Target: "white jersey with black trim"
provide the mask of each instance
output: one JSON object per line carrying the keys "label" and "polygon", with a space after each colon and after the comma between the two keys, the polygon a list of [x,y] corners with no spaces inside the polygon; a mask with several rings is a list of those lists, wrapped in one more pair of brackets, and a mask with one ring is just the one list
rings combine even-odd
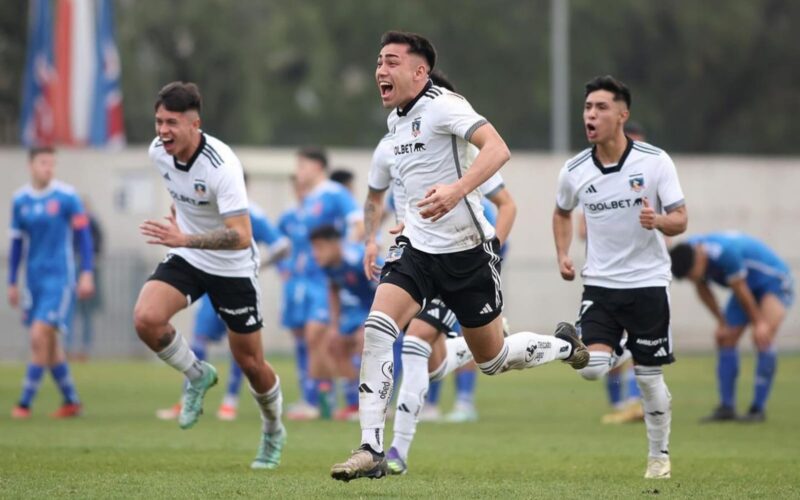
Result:
{"label": "white jersey with black trim", "polygon": [[[420,94],[402,110],[396,109],[389,115],[387,123],[390,134],[384,139],[391,147],[397,177],[405,189],[405,227],[403,233],[415,248],[431,254],[451,253],[470,249],[494,238],[494,229],[484,217],[478,191],[470,193],[449,212],[436,222],[421,217],[417,205],[435,184],[453,184],[464,175],[470,164],[468,154],[469,139],[476,130],[488,121],[476,112],[462,96],[429,83]],[[387,189],[392,178],[390,172],[370,174],[370,188]]]}
{"label": "white jersey with black trim", "polygon": [[603,166],[596,157],[593,148],[586,149],[568,161],[560,171],[556,204],[563,210],[571,210],[581,205],[586,218],[587,235],[586,262],[581,272],[585,285],[618,289],[637,288],[655,286],[668,286],[671,280],[670,259],[661,231],[644,229],[638,221],[645,197],[657,213],[668,213],[684,205],[684,197],[674,164],[667,153],[646,143],[629,140],[628,145],[618,164]]}
{"label": "white jersey with black trim", "polygon": [[[178,227],[184,234],[203,234],[224,228],[224,218],[239,215],[247,215],[249,207],[241,163],[229,146],[209,135],[202,132],[200,145],[192,157],[185,165],[180,163],[172,156],[166,153],[159,138],[154,139],[149,148],[149,156],[156,166],[174,202]],[[256,244],[251,240],[250,248],[238,250],[210,250],[187,248],[174,248],[169,250],[169,254],[179,255],[196,268],[213,275],[229,277],[252,277],[257,275],[259,263],[259,253]]]}

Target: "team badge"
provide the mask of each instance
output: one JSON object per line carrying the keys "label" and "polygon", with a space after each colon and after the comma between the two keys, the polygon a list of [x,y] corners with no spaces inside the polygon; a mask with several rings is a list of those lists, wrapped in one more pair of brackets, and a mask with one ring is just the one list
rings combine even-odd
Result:
{"label": "team badge", "polygon": [[59,200],[52,199],[47,202],[45,209],[47,214],[53,216],[57,215],[59,213],[60,205],[58,201]]}
{"label": "team badge", "polygon": [[202,197],[206,195],[207,191],[207,187],[205,181],[201,179],[195,179],[194,182],[194,189],[197,195]]}
{"label": "team badge", "polygon": [[629,183],[631,188],[634,192],[638,192],[642,191],[645,187],[644,178],[642,174],[636,174],[629,176]]}
{"label": "team badge", "polygon": [[419,116],[412,121],[411,128],[411,132],[412,136],[416,138],[417,137],[421,134],[421,116]]}

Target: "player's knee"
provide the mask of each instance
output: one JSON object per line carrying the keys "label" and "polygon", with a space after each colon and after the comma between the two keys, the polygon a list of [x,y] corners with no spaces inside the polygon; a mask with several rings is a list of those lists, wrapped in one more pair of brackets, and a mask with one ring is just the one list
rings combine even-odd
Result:
{"label": "player's knee", "polygon": [[257,376],[265,365],[264,361],[256,356],[236,356],[236,362],[242,371],[247,378],[251,379]]}
{"label": "player's knee", "polygon": [[395,321],[388,315],[379,311],[372,311],[365,322],[364,337],[364,346],[365,350],[372,349],[376,349],[380,350],[391,349],[399,334],[399,329]]}
{"label": "player's knee", "polygon": [[589,380],[596,380],[600,379],[608,373],[609,369],[608,365],[600,365],[592,366],[590,365],[577,371],[584,379]]}

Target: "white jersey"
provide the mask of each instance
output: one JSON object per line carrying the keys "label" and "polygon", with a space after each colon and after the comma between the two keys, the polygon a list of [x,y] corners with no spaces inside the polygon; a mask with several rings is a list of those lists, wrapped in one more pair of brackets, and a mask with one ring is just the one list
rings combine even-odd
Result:
{"label": "white jersey", "polygon": [[[249,209],[242,168],[240,161],[228,146],[214,137],[202,133],[200,146],[186,165],[181,164],[172,156],[166,153],[159,138],[154,139],[149,148],[150,157],[157,167],[174,202],[178,227],[184,234],[203,234],[224,228],[224,218],[247,214]],[[169,250],[169,254],[179,255],[194,267],[210,274],[228,277],[252,277],[258,274],[259,256],[257,245],[251,240],[250,248],[238,250],[211,250],[187,248],[174,248]]]}
{"label": "white jersey", "polygon": [[641,228],[639,217],[645,197],[657,213],[668,213],[684,205],[684,197],[673,162],[667,153],[646,143],[629,140],[628,146],[617,165],[603,166],[596,157],[593,149],[587,149],[566,162],[559,175],[556,205],[563,210],[571,210],[580,205],[585,213],[587,232],[586,262],[581,273],[586,285],[620,289],[659,286],[668,286],[671,279],[670,260],[661,231]]}
{"label": "white jersey", "polygon": [[375,190],[386,190],[393,179],[391,167],[396,170],[396,177],[405,189],[405,227],[403,233],[415,248],[431,254],[451,253],[470,249],[494,238],[494,229],[484,216],[478,191],[470,193],[442,218],[435,222],[421,218],[417,205],[435,184],[452,184],[464,175],[469,166],[468,152],[469,140],[473,133],[488,121],[473,110],[469,103],[459,95],[429,83],[423,91],[402,111],[398,109],[391,113],[387,122],[390,133],[383,139],[391,148],[393,163],[387,168],[371,168],[368,185]]}

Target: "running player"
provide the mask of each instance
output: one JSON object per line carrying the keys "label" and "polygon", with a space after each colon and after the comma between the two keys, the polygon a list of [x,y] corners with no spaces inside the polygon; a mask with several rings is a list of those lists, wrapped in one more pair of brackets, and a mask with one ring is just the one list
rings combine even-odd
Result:
{"label": "running player", "polygon": [[[556,337],[523,332],[505,338],[502,334],[499,243],[493,229],[483,215],[476,189],[509,160],[510,154],[502,138],[484,118],[476,113],[464,98],[431,83],[429,76],[437,56],[431,43],[421,35],[389,31],[382,36],[376,79],[384,107],[392,110],[387,123],[396,166],[407,192],[405,228],[390,250],[365,327],[359,405],[362,445],[345,461],[331,467],[332,478],[346,481],[362,477],[380,478],[387,474],[387,464],[383,450],[383,432],[386,412],[392,391],[392,346],[400,331],[437,295],[456,313],[467,343],[480,369],[488,375],[537,366],[560,358],[578,368],[584,367],[589,356],[571,324],[560,323]],[[383,205],[383,195],[391,180],[387,174],[376,182],[373,178],[365,207],[367,243],[365,263],[370,276],[377,257],[376,231]],[[474,143],[481,151],[468,170],[463,168],[468,143]],[[415,343],[424,350],[427,342]]]}
{"label": "running player", "polygon": [[[81,299],[89,298],[94,292],[92,240],[87,217],[80,200],[73,188],[54,179],[55,153],[51,147],[33,148],[29,154],[30,184],[22,187],[13,195],[8,287],[8,300],[11,307],[23,307],[23,322],[30,332],[32,356],[25,375],[22,394],[12,413],[12,418],[30,418],[32,405],[45,371],[49,370],[63,397],[63,405],[51,416],[55,418],[75,417],[81,414],[81,404],[71,376],[63,347],[59,341],[58,332],[64,334],[71,328],[76,294]],[[21,299],[18,283],[18,271],[23,258],[26,262],[25,288]],[[80,255],[80,271],[76,285],[75,263],[73,253],[73,238],[77,241]]]}
{"label": "running player", "polygon": [[[720,398],[720,405],[702,421],[708,422],[737,420],[735,401],[736,380],[739,371],[738,342],[747,327],[751,328],[757,355],[754,395],[748,412],[738,419],[747,422],[763,422],[766,418],[765,408],[776,370],[777,358],[774,343],[775,337],[794,299],[794,282],[788,265],[767,245],[755,238],[741,233],[727,232],[693,236],[686,242],[674,246],[671,251],[673,275],[678,279],[687,278],[695,284],[699,298],[718,322],[715,335],[718,351],[717,373]],[[732,290],[723,312],[710,289],[709,281]]]}
{"label": "running player", "polygon": [[671,415],[670,394],[664,380],[662,366],[673,362],[668,291],[670,262],[662,234],[672,237],[686,230],[687,214],[684,199],[673,162],[665,152],[650,145],[631,140],[624,135],[623,127],[629,116],[630,92],[625,85],[611,76],[593,78],[586,86],[583,118],[588,141],[593,145],[566,163],[559,175],[557,199],[553,217],[553,229],[561,278],[572,281],[576,273],[568,253],[573,233],[571,211],[581,205],[586,216],[588,234],[585,266],[581,272],[584,288],[579,317],[579,330],[590,351],[590,363],[579,372],[586,379],[597,380],[625,360],[620,349],[623,332],[628,332],[627,347],[634,361],[636,378],[642,393],[649,448],[646,478],[669,478],[671,473],[668,447]]}
{"label": "running player", "polygon": [[200,130],[201,97],[198,87],[194,83],[172,82],[161,89],[155,103],[155,129],[157,136],[150,145],[149,154],[174,201],[173,212],[165,221],[146,220],[139,228],[149,244],[163,245],[170,248],[165,258],[142,288],[134,310],[134,325],[141,340],[166,363],[184,374],[189,381],[178,420],[181,428],[188,429],[196,423],[202,411],[203,399],[208,389],[217,383],[216,369],[211,365],[197,358],[182,335],[169,322],[175,314],[206,294],[227,326],[230,349],[236,362],[248,379],[262,418],[262,436],[256,458],[250,465],[255,469],[274,469],[278,467],[287,432],[281,422],[282,398],[279,377],[264,359],[261,338],[262,320],[258,280],[259,252],[253,238],[242,166],[233,152],[226,144]]}

